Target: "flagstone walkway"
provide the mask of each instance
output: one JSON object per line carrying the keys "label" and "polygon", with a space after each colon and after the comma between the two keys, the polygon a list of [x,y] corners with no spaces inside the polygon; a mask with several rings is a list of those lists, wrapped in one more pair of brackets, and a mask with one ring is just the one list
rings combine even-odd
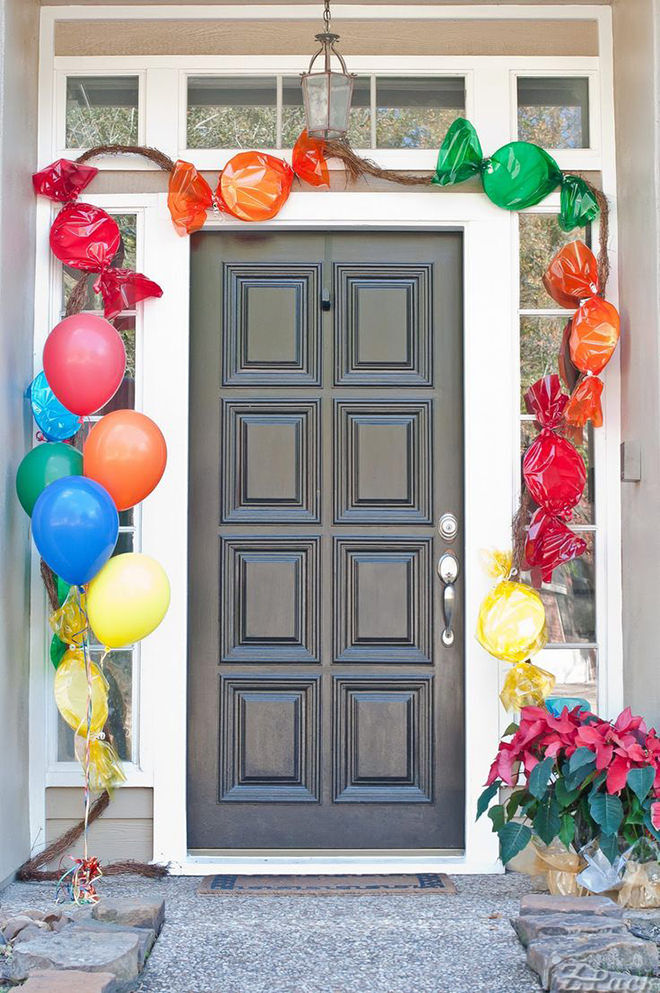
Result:
{"label": "flagstone walkway", "polygon": [[[174,877],[156,882],[124,876],[101,880],[100,890],[109,896],[145,896],[166,899],[166,922],[140,981],[138,993],[539,993],[538,980],[525,964],[524,953],[508,920],[517,914],[520,896],[529,890],[529,878],[512,874],[497,877],[455,876],[458,895],[279,897],[197,896],[198,879]],[[29,908],[46,909],[53,897],[54,885],[15,883],[0,893],[0,914]]]}

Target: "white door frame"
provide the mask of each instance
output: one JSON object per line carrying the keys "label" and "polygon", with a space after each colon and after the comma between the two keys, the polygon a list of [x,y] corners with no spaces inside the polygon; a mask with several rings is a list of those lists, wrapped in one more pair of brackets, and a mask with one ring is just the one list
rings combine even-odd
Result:
{"label": "white door frame", "polygon": [[[142,306],[138,324],[141,376],[136,385],[136,404],[159,423],[168,441],[169,461],[163,481],[143,505],[141,548],[162,562],[172,581],[172,606],[162,626],[141,645],[140,765],[127,767],[128,784],[154,787],[154,859],[173,863],[176,871],[194,874],[210,871],[317,872],[384,870],[475,872],[502,871],[489,821],[473,822],[476,800],[507,719],[497,699],[503,670],[471,637],[479,604],[490,583],[479,565],[481,548],[510,545],[510,522],[518,485],[518,419],[517,216],[494,208],[482,194],[432,191],[396,193],[368,192],[294,193],[277,218],[264,226],[278,231],[326,228],[460,230],[464,233],[465,570],[466,622],[466,834],[464,855],[317,856],[192,858],[186,844],[186,739],[189,240],[175,234],[163,194],[85,195],[84,199],[113,211],[138,210],[143,233],[138,267],[161,284],[165,295]],[[487,152],[514,136],[511,95],[516,73],[550,74],[571,69],[590,73],[598,144],[587,152],[565,152],[558,158],[564,167],[601,168],[605,193],[615,197],[610,7],[591,6],[483,6],[432,8],[434,18],[587,18],[599,23],[599,60],[488,57],[390,60],[362,59],[364,71],[462,72],[467,78],[469,112]],[[168,19],[173,7],[55,7],[42,9],[38,166],[43,166],[60,154],[58,106],[62,71],[144,71],[147,78],[144,125],[146,140],[175,155],[181,150],[181,80],[185,71],[209,71],[219,60],[180,57],[56,59],[52,52],[56,20],[121,18]],[[605,663],[599,710],[612,715],[622,700],[618,457],[619,401],[617,357],[608,368],[605,402],[606,429],[597,435],[598,581],[603,586],[597,637]],[[44,744],[44,727],[52,710],[52,673],[44,665],[46,612],[35,553],[33,560],[30,719],[30,794],[32,839],[42,838],[45,825],[44,785],[80,785],[80,772],[73,764],[53,763]],[[35,370],[39,370],[44,337],[60,316],[59,268],[49,254],[48,235],[53,207],[42,199],[37,206],[37,254],[35,312]],[[316,6],[216,7],[184,7],[185,18],[317,16]],[[430,7],[354,6],[337,8],[338,16],[428,18]],[[296,61],[273,57],[256,60],[221,60],[223,71],[237,71],[241,62],[287,72]],[[616,303],[616,225],[613,211],[610,240],[613,268],[608,298]],[[245,225],[211,218],[207,226],[231,230]],[[540,208],[558,208],[558,196],[552,195]],[[122,168],[119,159],[102,167]]]}

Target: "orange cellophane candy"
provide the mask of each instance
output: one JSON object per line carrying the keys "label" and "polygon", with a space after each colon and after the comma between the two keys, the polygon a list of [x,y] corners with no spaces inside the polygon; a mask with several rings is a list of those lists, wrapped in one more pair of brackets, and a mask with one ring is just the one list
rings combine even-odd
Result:
{"label": "orange cellophane candy", "polygon": [[325,154],[325,144],[324,140],[309,137],[307,130],[303,130],[294,146],[292,156],[292,164],[294,172],[298,177],[310,185],[317,187],[329,187],[330,183],[329,171]]}
{"label": "orange cellophane candy", "polygon": [[544,286],[547,292],[560,306],[570,309],[577,307],[582,300],[597,296],[599,289],[598,268],[596,258],[588,247],[582,241],[574,241],[563,246],[550,263],[543,277]]}
{"label": "orange cellophane candy", "polygon": [[213,193],[208,183],[199,173],[193,164],[179,159],[170,175],[168,194],[168,206],[176,231],[183,236],[192,233],[202,228],[205,222],[207,210],[213,205]]}
{"label": "orange cellophane candy", "polygon": [[582,304],[572,319],[570,339],[570,354],[572,362],[582,372],[598,375],[609,361],[618,343],[620,332],[620,321],[618,312],[613,305],[598,297],[593,297]]}
{"label": "orange cellophane candy", "polygon": [[216,192],[218,206],[239,219],[246,221],[265,221],[277,215],[289,196],[294,176],[294,172],[288,164],[282,160],[262,152],[248,151],[234,156],[227,164],[221,173]]}
{"label": "orange cellophane candy", "polygon": [[594,376],[587,376],[579,382],[570,399],[564,413],[567,423],[577,427],[583,427],[590,419],[594,428],[603,426],[603,417],[601,399],[604,384],[600,379]]}

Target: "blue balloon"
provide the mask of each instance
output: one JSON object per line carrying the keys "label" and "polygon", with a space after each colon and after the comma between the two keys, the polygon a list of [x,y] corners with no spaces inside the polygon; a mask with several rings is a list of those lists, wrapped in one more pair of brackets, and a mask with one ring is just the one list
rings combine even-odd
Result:
{"label": "blue balloon", "polygon": [[66,409],[52,391],[43,371],[37,375],[28,388],[27,393],[31,403],[34,418],[46,441],[61,441],[72,437],[80,429],[80,417]]}
{"label": "blue balloon", "polygon": [[90,581],[100,570],[110,557],[116,545],[119,524],[118,513],[110,494],[98,483],[83,476],[67,476],[54,481],[40,494],[33,509],[32,526],[34,541],[41,556],[54,572],[67,583],[80,586]]}

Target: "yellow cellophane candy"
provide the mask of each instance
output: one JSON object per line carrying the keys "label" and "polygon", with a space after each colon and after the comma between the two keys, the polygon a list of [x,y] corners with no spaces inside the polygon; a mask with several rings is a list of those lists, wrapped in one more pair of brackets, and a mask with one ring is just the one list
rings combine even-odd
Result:
{"label": "yellow cellophane candy", "polygon": [[508,579],[512,570],[512,551],[493,549],[483,549],[481,552],[481,561],[485,572],[494,579]]}
{"label": "yellow cellophane candy", "polygon": [[503,580],[484,598],[479,611],[476,634],[477,640],[494,658],[513,663],[522,662],[542,649],[547,642],[547,636],[544,605],[538,593],[530,587],[510,580]]}
{"label": "yellow cellophane candy", "polygon": [[50,627],[63,643],[70,645],[82,645],[87,625],[87,620],[85,612],[85,594],[80,594],[72,587],[66,599],[60,608],[51,614],[49,619]]}
{"label": "yellow cellophane candy", "polygon": [[519,710],[526,706],[541,706],[557,682],[552,674],[528,662],[523,662],[513,666],[506,676],[500,696],[503,706],[508,710]]}
{"label": "yellow cellophane candy", "polygon": [[[101,738],[91,738],[89,745],[89,781],[90,787],[93,792],[111,791],[126,780],[116,751],[110,742]],[[80,763],[84,766],[86,758],[86,738],[77,734],[74,740],[75,754]]]}
{"label": "yellow cellophane candy", "polygon": [[[87,713],[88,691],[86,667],[83,651],[76,649],[69,649],[63,656],[55,675],[54,690],[55,700],[61,716],[76,733],[86,737],[87,733]],[[108,717],[107,681],[99,667],[90,661],[92,709],[90,735],[97,735],[102,731]]]}

